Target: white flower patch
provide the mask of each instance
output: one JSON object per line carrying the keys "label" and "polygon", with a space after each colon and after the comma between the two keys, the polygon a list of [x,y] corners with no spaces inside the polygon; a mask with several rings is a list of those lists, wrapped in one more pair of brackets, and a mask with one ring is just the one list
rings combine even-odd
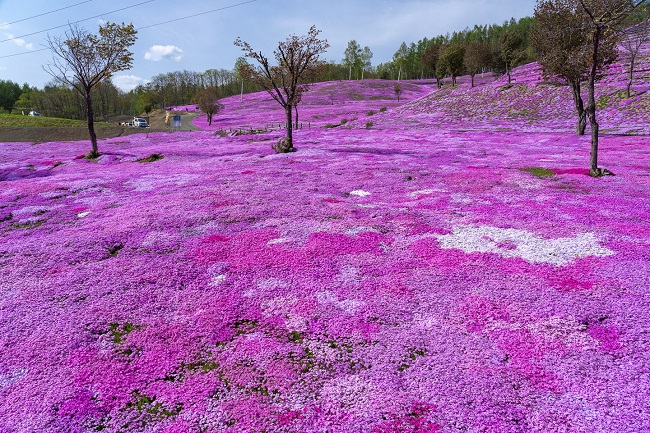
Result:
{"label": "white flower patch", "polygon": [[269,279],[260,280],[256,283],[258,288],[264,290],[271,290],[279,288],[281,289],[288,288],[290,285],[286,282],[280,279],[276,278],[267,278]]}
{"label": "white flower patch", "polygon": [[84,218],[90,214],[90,211],[84,211],[86,212],[82,212],[78,214],[77,213],[77,217],[81,219],[82,218]]}
{"label": "white flower patch", "polygon": [[364,301],[349,299],[339,301],[335,294],[328,290],[316,294],[316,297],[319,303],[324,305],[331,304],[347,313],[352,315],[356,313],[356,311],[365,305]]}
{"label": "white flower patch", "polygon": [[428,195],[432,195],[436,193],[443,193],[447,192],[441,189],[424,189],[426,190],[422,190],[414,191],[408,194],[409,197],[417,199],[421,196]]}
{"label": "white flower patch", "polygon": [[366,197],[370,195],[371,195],[371,193],[363,190],[354,190],[349,193],[350,196]]}
{"label": "white flower patch", "polygon": [[592,256],[599,257],[614,255],[613,251],[599,245],[596,236],[592,233],[579,234],[573,238],[545,239],[525,230],[499,228],[486,226],[478,227],[463,226],[454,228],[452,234],[444,235],[435,235],[443,249],[459,249],[467,253],[479,252],[484,253],[495,253],[506,258],[521,258],[531,263],[546,263],[561,266],[565,265],[576,259]]}
{"label": "white flower patch", "polygon": [[326,382],[321,390],[321,394],[325,404],[363,415],[374,413],[376,409],[373,404],[377,396],[377,389],[371,381],[358,375],[348,375],[337,377]]}
{"label": "white flower patch", "polygon": [[280,244],[288,242],[288,239],[284,238],[276,238],[278,239],[274,239],[267,242],[267,245],[273,245]]}
{"label": "white flower patch", "polygon": [[48,212],[56,208],[45,206],[28,206],[21,209],[13,211],[14,216],[18,216],[40,214]]}
{"label": "white flower patch", "polygon": [[220,285],[225,282],[227,278],[226,274],[229,269],[229,265],[224,262],[219,262],[209,266],[208,273],[211,281],[207,284],[211,287],[215,287]]}
{"label": "white flower patch", "polygon": [[366,227],[360,226],[362,227],[355,227],[348,230],[346,230],[345,234],[350,235],[357,235],[360,233],[365,233],[369,232],[380,233],[377,229],[370,227]]}
{"label": "white flower patch", "polygon": [[22,369],[17,369],[10,372],[0,372],[0,389],[4,388],[16,382],[22,378],[27,373],[27,369],[21,368]]}
{"label": "white flower patch", "polygon": [[212,287],[215,287],[223,283],[226,279],[226,275],[217,275],[212,277],[210,283],[208,284]]}
{"label": "white flower patch", "polygon": [[170,186],[181,186],[186,184],[195,179],[198,176],[190,174],[177,174],[173,175],[148,175],[141,178],[128,181],[126,184],[132,187],[136,191],[141,192],[150,191],[159,188]]}

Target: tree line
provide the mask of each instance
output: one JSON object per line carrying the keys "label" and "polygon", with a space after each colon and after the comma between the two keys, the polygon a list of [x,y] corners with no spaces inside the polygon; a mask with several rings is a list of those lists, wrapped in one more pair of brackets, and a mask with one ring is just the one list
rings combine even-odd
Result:
{"label": "tree line", "polygon": [[[307,82],[317,82],[366,78],[392,79],[443,78],[450,75],[455,82],[455,77],[467,71],[472,76],[484,70],[506,71],[506,64],[497,53],[501,53],[501,35],[512,31],[521,37],[521,44],[517,46],[517,57],[512,64],[524,63],[535,58],[528,43],[534,18],[523,18],[517,21],[513,19],[501,25],[485,25],[429,39],[425,38],[409,45],[402,43],[390,62],[372,66],[373,54],[369,46],[361,47],[355,39],[349,42],[341,62],[331,61],[323,62],[317,73],[308,77]],[[127,92],[120,91],[110,80],[105,80],[97,85],[91,107],[97,118],[106,121],[115,116],[133,116],[170,106],[197,103],[202,89],[213,88],[219,97],[225,97],[259,91],[263,87],[253,81],[244,79],[242,69],[248,64],[244,57],[238,59],[232,69],[216,68],[201,72],[183,70],[156,75],[147,83]],[[0,112],[26,113],[33,109],[49,116],[79,119],[86,119],[88,115],[88,106],[82,95],[74,89],[73,85],[55,80],[48,83],[41,89],[0,80]]]}

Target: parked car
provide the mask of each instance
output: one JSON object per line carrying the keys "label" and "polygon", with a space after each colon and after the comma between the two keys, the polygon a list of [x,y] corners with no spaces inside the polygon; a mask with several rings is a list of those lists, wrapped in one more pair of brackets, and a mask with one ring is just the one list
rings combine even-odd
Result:
{"label": "parked car", "polygon": [[133,120],[133,126],[136,127],[149,127],[149,126],[146,119],[137,117],[136,116]]}
{"label": "parked car", "polygon": [[28,114],[28,116],[39,117],[43,117],[44,115],[37,112],[33,110],[31,110]]}

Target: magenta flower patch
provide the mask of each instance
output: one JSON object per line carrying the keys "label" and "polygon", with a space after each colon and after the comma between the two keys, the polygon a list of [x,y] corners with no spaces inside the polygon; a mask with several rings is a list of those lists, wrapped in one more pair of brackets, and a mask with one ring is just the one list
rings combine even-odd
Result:
{"label": "magenta flower patch", "polygon": [[[648,347],[650,244],[650,138],[640,135],[602,135],[600,161],[618,176],[595,180],[588,176],[589,138],[572,135],[572,122],[562,117],[568,92],[539,85],[532,65],[514,73],[516,87],[502,90],[503,81],[434,92],[435,84],[402,83],[407,104],[399,107],[389,82],[320,83],[306,94],[299,109],[304,125],[295,132],[297,153],[278,155],[269,148],[284,134],[273,125],[283,117],[264,93],[228,99],[209,131],[134,135],[101,141],[102,157],[96,162],[76,158],[87,150],[87,143],[7,143],[0,146],[0,432],[377,432],[641,432],[650,430],[650,351]],[[634,109],[642,112],[646,93],[630,104],[614,103],[603,115],[605,130]],[[630,117],[617,131],[647,127]],[[599,92],[619,84],[611,76],[599,85]],[[136,161],[156,153],[165,158],[144,164]],[[214,131],[237,128],[232,136]]]}

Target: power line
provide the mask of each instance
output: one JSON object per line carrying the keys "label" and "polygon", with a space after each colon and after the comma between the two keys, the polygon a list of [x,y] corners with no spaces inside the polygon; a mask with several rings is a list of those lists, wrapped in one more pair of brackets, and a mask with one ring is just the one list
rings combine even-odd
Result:
{"label": "power line", "polygon": [[256,2],[258,0],[251,0],[227,6],[197,14],[192,15],[163,22],[146,26],[140,27],[136,30],[141,30],[162,25],[187,19],[208,14],[240,6],[247,4]]}
{"label": "power line", "polygon": [[11,22],[7,23],[4,23],[0,24],[1,25],[11,25],[16,23],[23,22],[29,20],[46,15],[67,9],[78,6],[82,4],[90,2],[95,0],[87,0],[82,2],[78,3],[51,11],[32,16]]}
{"label": "power line", "polygon": [[0,43],[5,42],[11,41],[25,37],[47,32],[51,30],[57,29],[71,25],[77,24],[81,22],[86,21],[93,19],[102,17],[102,16],[118,12],[129,9],[149,3],[150,3],[156,0],[148,0],[143,2],[108,12],[90,17],[66,24],[35,32],[19,36],[9,38],[4,40],[0,40]]}
{"label": "power line", "polygon": [[[141,30],[167,24],[174,22],[191,18],[232,8],[255,2],[258,0],[250,0],[247,1],[204,12],[199,14],[196,14],[180,18],[146,26],[140,27],[136,30]],[[0,59],[24,55],[31,54],[37,52],[49,50],[49,48],[45,48],[43,49],[35,50],[26,52],[8,55],[0,56]],[[50,30],[67,26],[67,25],[60,26],[50,29],[30,34],[31,35],[45,32]],[[72,23],[73,24],[92,19],[97,17],[92,17]],[[134,7],[146,3],[148,3],[155,0],[150,0],[143,3],[131,6],[129,7]],[[105,15],[118,11],[114,11],[103,14]],[[16,39],[21,37],[9,39],[6,41]],[[23,36],[29,36],[28,34]]]}
{"label": "power line", "polygon": [[49,50],[49,48],[44,48],[42,49],[34,50],[26,52],[13,54],[8,55],[0,56],[0,59],[12,57],[25,55],[43,51]]}

